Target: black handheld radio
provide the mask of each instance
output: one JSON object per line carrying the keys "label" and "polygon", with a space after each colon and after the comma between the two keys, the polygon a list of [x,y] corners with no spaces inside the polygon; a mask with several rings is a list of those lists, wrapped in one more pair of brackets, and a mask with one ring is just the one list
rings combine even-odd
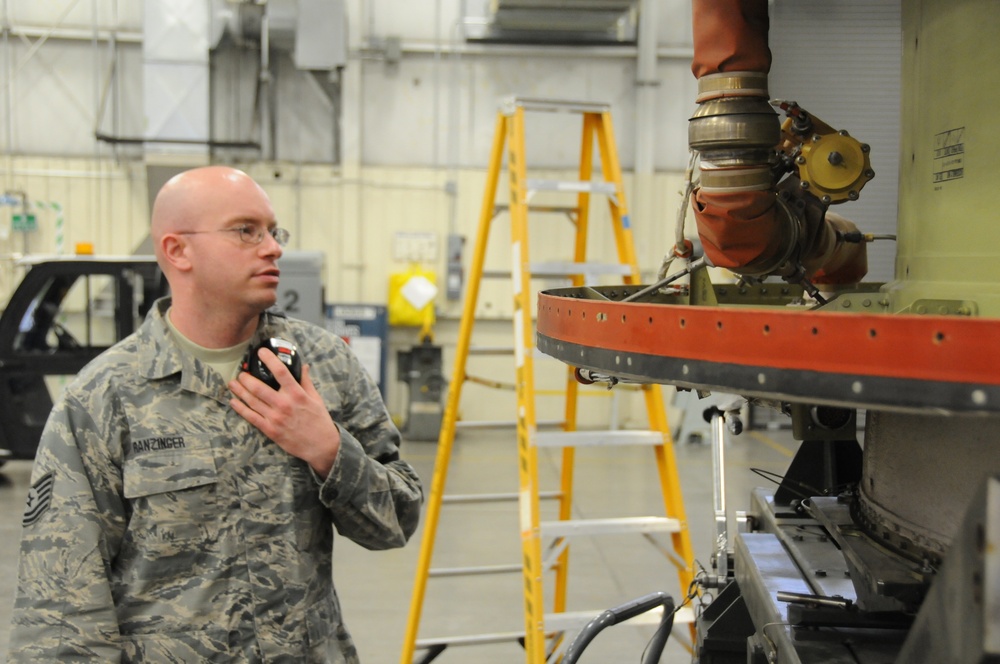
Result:
{"label": "black handheld radio", "polygon": [[243,362],[242,369],[276,390],[281,388],[278,381],[260,358],[258,352],[262,348],[267,348],[273,352],[278,359],[284,363],[297,382],[301,381],[301,371],[302,367],[301,358],[295,345],[288,341],[277,337],[270,337],[251,348]]}

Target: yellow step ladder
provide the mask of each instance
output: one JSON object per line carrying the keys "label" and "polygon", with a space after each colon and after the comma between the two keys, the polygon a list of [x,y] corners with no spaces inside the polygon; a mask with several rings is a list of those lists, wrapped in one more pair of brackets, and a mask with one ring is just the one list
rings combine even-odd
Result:
{"label": "yellow step ladder", "polygon": [[[557,662],[571,637],[605,609],[627,598],[609,598],[607,605],[590,611],[567,612],[569,541],[576,536],[669,533],[674,551],[666,556],[676,565],[679,584],[675,601],[680,605],[693,579],[693,555],[660,385],[641,385],[650,430],[577,431],[578,382],[571,367],[567,368],[565,415],[561,431],[540,432],[536,412],[533,278],[564,277],[581,286],[600,274],[616,274],[628,285],[640,282],[608,104],[530,99],[514,97],[503,100],[498,114],[476,240],[469,273],[450,386],[439,439],[434,474],[428,499],[408,621],[400,663],[430,662],[450,646],[467,646],[511,641],[523,644],[528,664]],[[469,355],[481,352],[470,346],[481,282],[492,275],[485,271],[487,242],[493,219],[503,209],[509,211],[513,270],[507,274],[513,286],[514,349],[515,375],[519,489],[518,493],[445,496],[445,487],[458,421],[460,399]],[[603,445],[645,445],[653,449],[665,516],[588,519],[572,519],[574,466],[576,448]],[[522,571],[524,591],[524,631],[417,638],[429,577],[503,573]],[[523,562],[515,564],[430,569],[442,504],[505,501],[517,502]],[[525,160],[525,113],[531,111],[580,114],[583,122],[578,181],[529,180]],[[529,254],[528,212],[563,213],[576,225],[572,260],[555,263],[532,263]],[[608,198],[618,262],[605,266],[586,261],[590,199],[595,194]],[[539,490],[538,450],[555,447],[561,451],[560,482],[556,492]],[[567,192],[577,197],[574,206],[530,205],[529,200],[537,192]],[[509,205],[498,205],[495,199],[506,147],[510,192]],[[558,519],[542,521],[540,501],[548,499],[557,502]],[[599,150],[601,180],[593,179],[595,141]],[[693,614],[689,610],[679,613],[674,623],[693,622]],[[650,570],[651,585],[662,583],[662,576]],[[543,588],[550,586],[552,598],[545,600]],[[414,660],[417,650],[423,651],[422,659]]]}

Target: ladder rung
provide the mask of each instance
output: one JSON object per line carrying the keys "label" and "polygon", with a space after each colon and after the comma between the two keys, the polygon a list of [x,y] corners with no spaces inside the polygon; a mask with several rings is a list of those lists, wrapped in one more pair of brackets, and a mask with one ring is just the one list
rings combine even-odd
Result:
{"label": "ladder rung", "polygon": [[[514,493],[456,493],[448,496],[441,496],[441,502],[446,503],[494,503],[513,502],[520,498],[520,494]],[[538,491],[538,497],[544,500],[551,500],[562,496],[562,491]]]}
{"label": "ladder rung", "polygon": [[518,572],[524,571],[522,564],[506,564],[504,565],[494,565],[474,566],[447,568],[433,568],[429,570],[429,575],[433,577],[440,577],[495,574]]}
{"label": "ladder rung", "polygon": [[625,276],[632,274],[631,265],[619,263],[581,262],[561,261],[555,262],[533,263],[529,265],[529,271],[533,277],[560,277],[567,278],[577,276],[589,277],[606,275]]}
{"label": "ladder rung", "polygon": [[[479,421],[459,421],[455,423],[456,428],[467,429],[498,428],[508,428],[515,427],[517,423],[515,420],[497,420],[493,421],[487,420]],[[536,427],[563,426],[564,421],[558,420],[545,420],[536,422]]]}
{"label": "ladder rung", "polygon": [[467,352],[471,355],[495,355],[506,354],[508,355],[513,354],[514,350],[513,346],[482,346],[478,347],[470,347]]}
{"label": "ladder rung", "polygon": [[533,179],[529,178],[526,182],[527,191],[551,191],[575,193],[591,193],[611,195],[615,194],[617,190],[615,183],[605,181],[555,180]]}
{"label": "ladder rung", "polygon": [[440,645],[455,646],[462,646],[515,641],[524,638],[524,631],[518,632],[508,632],[490,633],[474,635],[441,637],[430,637],[416,640],[416,648],[427,648]]}
{"label": "ladder rung", "polygon": [[660,532],[675,533],[681,531],[681,523],[676,519],[665,517],[620,517],[618,518],[586,519],[576,519],[541,522],[540,527],[543,536],[562,537],[635,533],[647,533]]}
{"label": "ladder rung", "polygon": [[[594,610],[544,614],[544,624],[546,632],[575,631],[581,629],[593,619],[601,614],[604,610]],[[656,608],[635,617],[622,624],[641,625],[659,624],[662,616],[662,608]],[[691,624],[694,620],[694,610],[686,606],[676,611],[673,626]]]}
{"label": "ladder rung", "polygon": [[[486,346],[481,347],[470,347],[468,351],[468,355],[514,355],[514,348],[511,346],[502,347],[498,346],[494,347]],[[535,359],[540,359],[547,360],[555,358],[539,350],[535,347],[532,347],[533,355]]]}
{"label": "ladder rung", "polygon": [[546,631],[561,632],[568,631],[573,632],[581,630],[584,627],[592,620],[601,614],[604,610],[596,610],[592,611],[579,611],[545,614],[544,619],[544,626]]}
{"label": "ladder rung", "polygon": [[[580,208],[576,206],[537,205],[530,205],[529,203],[528,208],[529,212],[561,213],[564,214],[575,214],[579,213]],[[504,204],[497,204],[494,209],[499,212],[509,210],[510,205]]]}
{"label": "ladder rung", "polygon": [[[601,276],[629,276],[633,272],[630,265],[618,263],[580,262],[562,261],[562,262],[529,263],[529,272],[532,277],[567,278],[578,276],[590,277]],[[506,270],[485,270],[481,273],[483,278],[498,279],[511,279],[511,272]]]}
{"label": "ladder rung", "polygon": [[534,439],[534,446],[539,447],[559,448],[564,447],[605,446],[644,445],[660,445],[665,443],[665,433],[657,431],[627,430],[602,430],[600,431],[576,431],[536,432]]}
{"label": "ladder rung", "polygon": [[500,111],[511,115],[516,107],[520,107],[527,111],[562,112],[591,113],[604,113],[610,111],[610,105],[604,102],[574,101],[508,96],[501,100]]}
{"label": "ladder rung", "polygon": [[[518,501],[520,494],[513,492],[508,493],[472,494],[459,494],[447,495],[442,497],[442,502],[458,504],[465,503],[476,503]],[[552,499],[561,497],[561,492],[555,491],[549,491],[547,492],[539,492],[539,499]]]}

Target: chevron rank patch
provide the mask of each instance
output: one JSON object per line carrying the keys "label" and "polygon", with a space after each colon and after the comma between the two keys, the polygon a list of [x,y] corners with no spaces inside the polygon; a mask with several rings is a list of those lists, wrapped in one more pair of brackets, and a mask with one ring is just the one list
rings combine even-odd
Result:
{"label": "chevron rank patch", "polygon": [[28,492],[26,509],[22,521],[22,526],[26,527],[31,525],[38,521],[47,510],[51,502],[52,495],[55,479],[53,473],[49,473],[38,479]]}

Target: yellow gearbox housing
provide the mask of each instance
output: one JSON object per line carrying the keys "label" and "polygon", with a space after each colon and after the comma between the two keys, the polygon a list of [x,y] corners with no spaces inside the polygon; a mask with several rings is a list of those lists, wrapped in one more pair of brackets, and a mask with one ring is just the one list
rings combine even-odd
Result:
{"label": "yellow gearbox housing", "polygon": [[841,131],[814,135],[802,143],[800,153],[796,160],[800,179],[806,189],[826,204],[835,204],[850,200],[856,200],[865,184],[875,176],[870,164],[869,146],[856,140],[845,131]]}

